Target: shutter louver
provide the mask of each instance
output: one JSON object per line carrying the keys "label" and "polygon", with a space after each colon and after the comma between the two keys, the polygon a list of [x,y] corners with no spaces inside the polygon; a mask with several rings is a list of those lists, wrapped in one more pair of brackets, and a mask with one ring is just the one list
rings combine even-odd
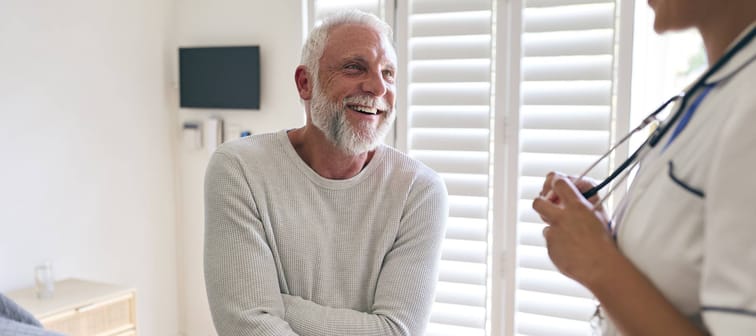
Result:
{"label": "shutter louver", "polygon": [[[589,335],[591,331],[588,322],[595,308],[590,292],[575,282],[560,274],[549,260],[542,235],[543,223],[531,207],[532,201],[539,194],[546,173],[553,170],[576,175],[607,150],[610,140],[612,101],[615,6],[614,1],[588,0],[531,0],[526,2],[523,17],[524,22],[520,121],[520,190],[516,279],[516,335]],[[591,177],[600,179],[608,170],[607,163],[603,163],[592,172]]]}

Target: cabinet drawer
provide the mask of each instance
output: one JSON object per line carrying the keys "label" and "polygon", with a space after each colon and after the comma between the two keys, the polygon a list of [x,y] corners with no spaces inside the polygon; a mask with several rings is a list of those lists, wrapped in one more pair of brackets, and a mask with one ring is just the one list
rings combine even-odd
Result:
{"label": "cabinet drawer", "polygon": [[75,309],[57,314],[39,320],[46,328],[72,336],[107,335],[113,335],[135,328],[134,299],[134,294],[128,294],[104,301],[82,306]]}

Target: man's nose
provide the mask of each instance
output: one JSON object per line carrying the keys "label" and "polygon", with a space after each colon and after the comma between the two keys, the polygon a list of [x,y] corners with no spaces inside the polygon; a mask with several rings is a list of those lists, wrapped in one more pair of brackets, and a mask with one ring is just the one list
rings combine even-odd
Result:
{"label": "man's nose", "polygon": [[373,96],[380,97],[385,95],[388,89],[388,84],[384,79],[381,72],[375,73],[371,72],[362,84],[362,90],[373,95]]}

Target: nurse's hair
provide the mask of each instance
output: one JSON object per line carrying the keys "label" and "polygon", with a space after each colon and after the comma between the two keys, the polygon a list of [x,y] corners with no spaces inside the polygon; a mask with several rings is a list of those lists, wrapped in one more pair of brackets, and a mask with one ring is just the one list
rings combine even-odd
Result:
{"label": "nurse's hair", "polygon": [[354,24],[366,26],[374,30],[381,35],[381,38],[391,42],[393,33],[390,26],[373,14],[367,13],[354,9],[349,9],[339,11],[326,17],[311,30],[303,46],[300,63],[305,66],[307,72],[311,78],[316,79],[319,68],[318,63],[323,54],[326,43],[332,28],[343,25],[350,24]]}

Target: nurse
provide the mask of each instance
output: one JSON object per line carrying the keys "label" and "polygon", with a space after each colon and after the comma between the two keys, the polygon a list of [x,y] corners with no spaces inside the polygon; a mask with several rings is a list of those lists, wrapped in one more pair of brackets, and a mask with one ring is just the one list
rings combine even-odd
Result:
{"label": "nurse", "polygon": [[618,207],[614,221],[602,210],[598,196],[585,197],[581,194],[594,186],[589,181],[556,173],[547,175],[541,195],[532,204],[548,226],[543,230],[550,258],[561,272],[587,287],[600,303],[603,335],[756,335],[756,40],[756,0],[649,0],[655,14],[654,28],[658,33],[695,27],[702,37],[711,68],[686,93],[673,110],[676,116],[660,126],[640,152],[640,168],[625,198]]}

